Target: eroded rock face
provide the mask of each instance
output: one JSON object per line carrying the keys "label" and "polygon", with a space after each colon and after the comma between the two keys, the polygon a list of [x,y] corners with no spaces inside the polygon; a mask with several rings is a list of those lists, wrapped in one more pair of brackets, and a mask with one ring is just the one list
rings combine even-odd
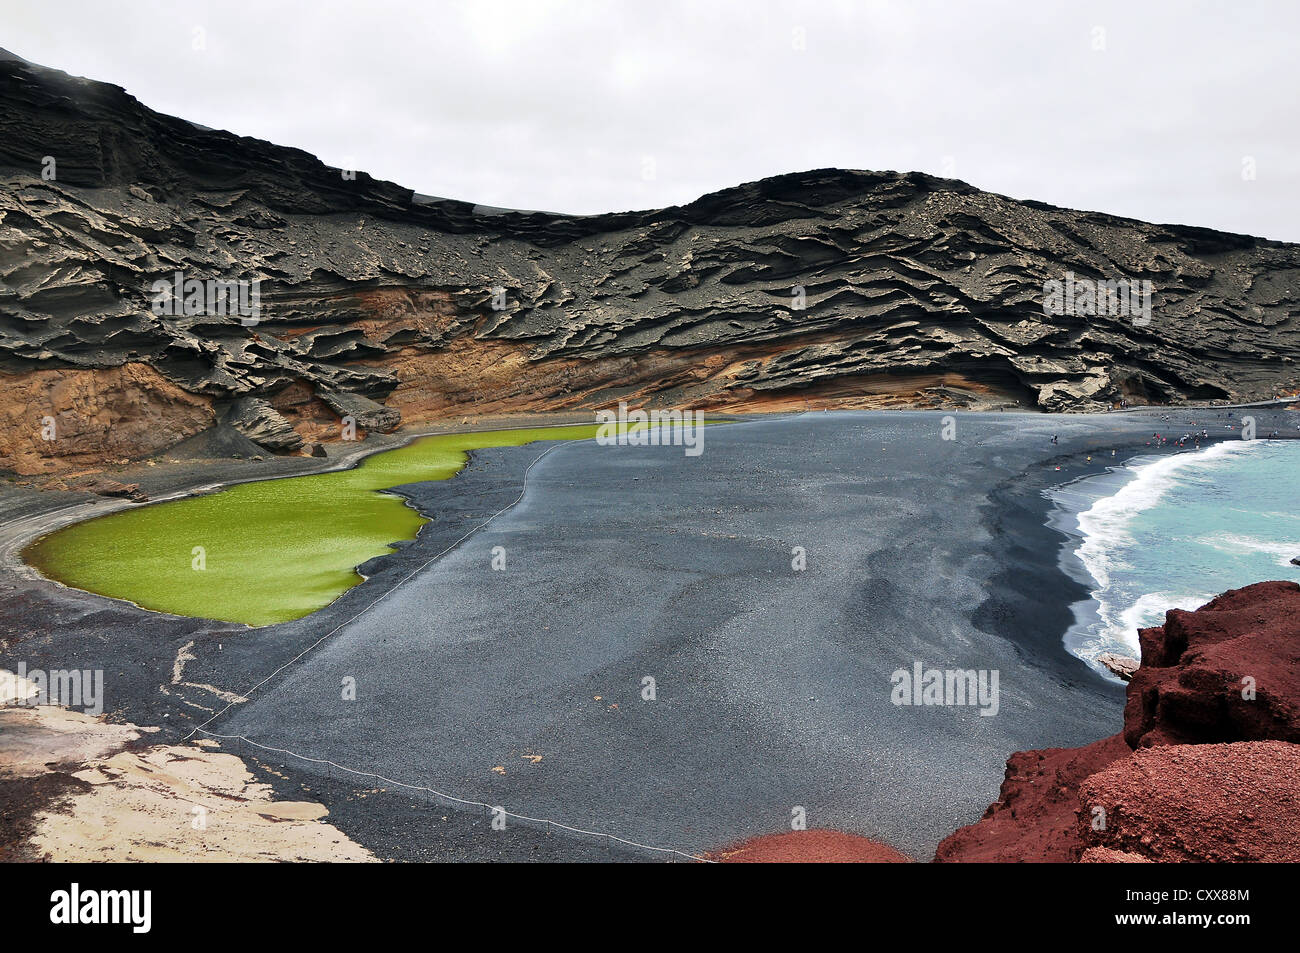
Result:
{"label": "eroded rock face", "polygon": [[936,862],[1061,862],[1076,859],[1084,849],[1084,832],[1080,825],[1079,784],[1097,772],[1132,753],[1117,734],[1082,748],[1018,752],[1009,757],[998,800],[989,807],[980,821],[955,832],[939,844],[935,858]]}
{"label": "eroded rock face", "polygon": [[1131,747],[1171,744],[1275,739],[1300,743],[1300,585],[1288,582],[1272,582],[1229,591],[1194,612],[1170,610],[1164,625],[1139,631],[1144,664],[1133,677],[1126,704],[1124,737]]}
{"label": "eroded rock face", "polygon": [[[249,396],[269,401],[306,439],[339,439],[339,405],[363,400],[374,430],[395,427],[395,409],[414,422],[516,410],[598,407],[619,400],[747,411],[834,406],[1021,406],[1091,411],[1120,398],[1171,403],[1208,398],[1256,399],[1297,388],[1300,247],[1201,229],[1158,225],[1006,199],[960,182],[919,175],[817,169],[742,185],[669,209],[591,217],[507,211],[419,195],[359,172],[350,178],[297,150],[202,128],[148,110],[120,89],[0,56],[0,370],[20,377],[39,369],[99,369],[143,362],[187,394],[224,401]],[[1151,280],[1155,290],[1150,324],[1126,315],[1044,315],[1044,283],[1069,273],[1096,280]],[[179,273],[186,279],[259,283],[256,320],[230,314],[159,312],[153,286]],[[279,396],[289,389],[302,416],[287,413]]]}
{"label": "eroded rock face", "polygon": [[[1194,612],[1170,610],[1164,626],[1141,630],[1142,663],[1129,686],[1123,732],[1081,748],[1020,752],[1011,756],[999,797],[979,822],[956,831],[939,845],[936,861],[1069,862],[1300,860],[1300,750],[1297,717],[1300,689],[1300,584],[1278,581],[1230,590]],[[1241,681],[1249,675],[1251,691]]]}
{"label": "eroded rock face", "polygon": [[148,494],[141,490],[139,483],[124,483],[114,480],[100,477],[77,485],[73,488],[111,498],[121,498],[128,499],[134,502],[145,502],[149,500]]}
{"label": "eroded rock face", "polygon": [[94,469],[108,462],[161,451],[211,426],[216,420],[209,397],[188,392],[151,365],[135,362],[112,367],[96,368],[45,367],[14,374],[0,372],[0,466],[24,474],[61,473]]}
{"label": "eroded rock face", "polygon": [[244,397],[235,401],[230,407],[225,418],[225,422],[261,446],[274,451],[287,452],[299,449],[303,444],[303,437],[267,401],[252,397]]}

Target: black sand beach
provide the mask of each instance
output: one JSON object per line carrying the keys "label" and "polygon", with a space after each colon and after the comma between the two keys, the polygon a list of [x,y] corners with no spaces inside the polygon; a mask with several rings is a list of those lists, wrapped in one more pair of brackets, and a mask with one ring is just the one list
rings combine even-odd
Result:
{"label": "black sand beach", "polygon": [[[789,827],[793,809],[805,811],[809,825],[869,835],[925,861],[941,837],[978,816],[996,794],[1006,756],[1014,750],[1086,743],[1117,730],[1123,691],[1063,650],[1071,604],[1087,594],[1057,568],[1062,535],[1047,527],[1045,489],[1149,452],[1150,433],[1207,428],[1216,439],[1248,412],[1261,432],[1296,433],[1295,413],[1207,409],[1083,415],[830,412],[751,420],[707,429],[703,455],[688,458],[679,447],[600,447],[591,442],[560,445],[532,468],[523,500],[440,559],[429,559],[519,496],[524,472],[549,445],[480,451],[457,478],[401,488],[432,521],[404,548],[363,567],[370,580],[305,620],[258,629],[160,615],[40,580],[11,561],[62,495],[9,489],[0,493],[7,526],[0,582],[1,667],[104,668],[110,718],[163,727],[157,740],[178,741],[206,722],[206,729],[527,815],[689,853]],[[324,801],[334,824],[381,856],[399,859],[654,859],[663,855],[508,817],[505,831],[493,830],[488,812],[234,741],[224,747],[272,769],[262,773],[280,792]],[[983,717],[978,707],[911,707],[892,704],[890,675],[914,665],[999,672],[998,714]],[[156,484],[222,480],[230,471],[197,464],[162,472]],[[355,679],[357,700],[341,700],[343,679]],[[806,549],[807,569],[792,569],[793,548]],[[496,546],[505,548],[505,570],[490,567]],[[214,689],[251,698],[230,706]],[[642,698],[645,677],[654,678],[655,700]]]}

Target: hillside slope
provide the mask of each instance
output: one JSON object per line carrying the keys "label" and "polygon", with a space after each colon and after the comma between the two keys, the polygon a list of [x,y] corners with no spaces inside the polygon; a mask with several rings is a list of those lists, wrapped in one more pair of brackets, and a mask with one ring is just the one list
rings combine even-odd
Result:
{"label": "hillside slope", "polygon": [[[0,467],[24,473],[58,472],[151,453],[226,418],[251,435],[279,433],[267,446],[293,451],[302,439],[335,439],[346,415],[365,430],[467,415],[596,407],[615,401],[738,410],[816,407],[999,406],[1088,411],[1121,399],[1161,403],[1269,398],[1300,386],[1300,246],[1182,226],[1163,226],[1010,199],[927,175],[830,170],[796,173],[728,189],[676,208],[592,217],[516,212],[421,196],[395,185],[328,167],[301,151],[205,128],[151,111],[116,86],[66,76],[0,52]],[[1149,279],[1155,291],[1149,324],[1126,315],[1044,314],[1044,283],[1067,275],[1096,280]],[[261,282],[255,323],[227,314],[157,314],[154,282],[187,279]]]}

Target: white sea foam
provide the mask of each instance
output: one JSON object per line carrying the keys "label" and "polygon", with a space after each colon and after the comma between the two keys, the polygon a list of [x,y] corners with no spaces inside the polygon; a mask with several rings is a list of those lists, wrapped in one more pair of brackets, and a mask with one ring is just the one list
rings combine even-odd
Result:
{"label": "white sea foam", "polygon": [[1263,553],[1273,556],[1276,563],[1281,566],[1290,567],[1292,558],[1300,555],[1300,542],[1279,542],[1275,540],[1262,540],[1254,537],[1239,535],[1219,535],[1198,539],[1197,542],[1227,552],[1238,551]]}
{"label": "white sea foam", "polygon": [[1119,618],[1120,633],[1125,639],[1125,643],[1137,650],[1138,646],[1137,629],[1163,624],[1167,610],[1172,609],[1194,610],[1208,602],[1215,596],[1211,593],[1199,593],[1195,594],[1163,592],[1146,593],[1138,598],[1134,604],[1120,613]]}
{"label": "white sea foam", "polygon": [[1178,475],[1190,468],[1211,468],[1239,454],[1249,452],[1256,441],[1221,442],[1200,451],[1158,457],[1132,467],[1133,478],[1111,496],[1099,498],[1088,510],[1078,514],[1078,528],[1084,540],[1075,552],[1103,591],[1110,585],[1112,562],[1118,549],[1133,542],[1127,528],[1135,516],[1158,503],[1168,490],[1177,484]]}
{"label": "white sea foam", "polygon": [[1126,468],[1128,479],[1113,493],[1096,499],[1087,509],[1078,513],[1075,519],[1080,542],[1074,552],[1094,582],[1095,617],[1088,625],[1082,625],[1067,640],[1075,652],[1092,664],[1102,651],[1119,651],[1136,656],[1140,653],[1137,629],[1162,623],[1165,611],[1171,608],[1194,609],[1208,601],[1214,593],[1185,589],[1152,591],[1135,596],[1130,578],[1127,588],[1122,582],[1134,567],[1128,564],[1136,542],[1131,531],[1136,516],[1159,504],[1168,492],[1187,480],[1208,476],[1258,448],[1262,441],[1227,441],[1196,451],[1138,458]]}

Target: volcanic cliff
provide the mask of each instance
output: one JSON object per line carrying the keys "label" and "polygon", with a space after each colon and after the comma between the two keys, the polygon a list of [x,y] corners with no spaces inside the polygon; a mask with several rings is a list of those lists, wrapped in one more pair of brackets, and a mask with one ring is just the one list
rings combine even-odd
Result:
{"label": "volcanic cliff", "polygon": [[952,834],[939,845],[936,861],[997,862],[1300,861],[1300,584],[1278,580],[1229,591],[1195,611],[1169,610],[1164,625],[1140,630],[1142,663],[1129,684],[1123,732],[1081,748],[1018,752],[1009,759],[999,798],[979,821]]}
{"label": "volcanic cliff", "polygon": [[[998,406],[1088,411],[1124,398],[1156,403],[1267,398],[1297,389],[1300,246],[1190,227],[1158,225],[1010,199],[957,182],[914,173],[817,170],[740,185],[674,208],[588,217],[512,211],[424,196],[364,174],[327,167],[308,154],[157,114],[116,86],[68,76],[0,53],[0,466],[21,473],[58,472],[151,453],[223,421],[279,452],[338,435],[344,418],[364,431],[460,416],[603,407],[614,401],[737,410],[819,407]],[[1155,294],[1150,324],[1125,315],[1044,314],[1044,283],[1070,273],[1085,280],[1150,280]],[[255,321],[224,313],[159,313],[151,288],[177,274],[202,281],[261,282]]]}

